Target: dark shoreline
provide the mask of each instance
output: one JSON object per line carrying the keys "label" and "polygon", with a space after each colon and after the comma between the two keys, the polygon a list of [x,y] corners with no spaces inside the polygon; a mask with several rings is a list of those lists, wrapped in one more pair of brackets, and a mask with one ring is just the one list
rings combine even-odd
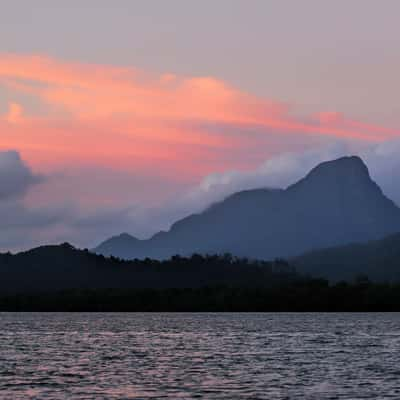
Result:
{"label": "dark shoreline", "polygon": [[14,311],[31,312],[147,312],[393,312],[400,311],[400,284],[380,284],[367,281],[362,282],[329,284],[326,280],[311,280],[273,287],[234,287],[222,286],[195,288],[157,289],[77,289],[43,293],[0,295],[0,312]]}

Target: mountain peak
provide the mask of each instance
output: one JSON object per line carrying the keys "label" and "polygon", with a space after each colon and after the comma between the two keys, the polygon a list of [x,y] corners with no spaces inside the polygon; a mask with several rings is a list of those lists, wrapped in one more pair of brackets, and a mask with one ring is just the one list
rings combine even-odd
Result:
{"label": "mountain peak", "polygon": [[291,257],[314,249],[379,238],[400,230],[400,209],[384,195],[379,187],[371,178],[367,167],[358,156],[348,156],[319,164],[301,180],[285,190],[271,191],[263,189],[245,191],[232,195],[201,213],[189,216],[175,223],[168,232],[157,234],[148,240],[126,240],[116,239],[103,243],[95,251],[106,255],[113,254],[123,258],[149,257],[167,258],[175,254],[188,255],[195,253],[206,254],[230,252],[234,255],[266,259],[281,257]]}
{"label": "mountain peak", "polygon": [[323,162],[315,167],[302,179],[288,188],[289,191],[296,190],[300,188],[307,188],[308,191],[310,187],[318,188],[319,190],[336,191],[339,187],[343,188],[347,188],[351,191],[363,189],[371,189],[380,191],[376,184],[371,178],[367,166],[359,156],[346,156],[330,161]]}
{"label": "mountain peak", "polygon": [[122,233],[112,237],[108,239],[103,242],[93,250],[97,253],[100,253],[107,256],[112,255],[116,248],[120,252],[123,248],[130,247],[140,242],[139,239],[127,233]]}
{"label": "mountain peak", "polygon": [[120,234],[116,237],[116,238],[124,240],[140,240],[135,237],[125,232]]}
{"label": "mountain peak", "polygon": [[359,156],[353,156],[347,156],[339,158],[334,160],[323,162],[318,165],[312,169],[306,177],[317,174],[321,174],[329,172],[337,174],[349,174],[369,177],[369,172],[367,166]]}

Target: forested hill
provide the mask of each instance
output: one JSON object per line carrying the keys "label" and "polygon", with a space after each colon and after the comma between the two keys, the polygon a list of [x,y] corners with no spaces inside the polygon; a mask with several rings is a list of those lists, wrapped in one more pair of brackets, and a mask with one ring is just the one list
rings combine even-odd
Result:
{"label": "forested hill", "polygon": [[[79,250],[68,244],[41,247],[17,254],[0,254],[0,311],[400,311],[400,233],[379,241],[329,249],[308,254],[293,260],[290,264],[282,260],[272,262],[243,260],[229,255],[215,256],[196,255],[186,258],[175,256],[165,261],[147,259],[128,261],[94,254],[86,250]],[[341,282],[336,284],[315,278],[319,276],[328,278],[334,281],[346,279],[347,283]],[[393,284],[379,284],[371,280],[393,282]],[[294,265],[300,273],[295,272]]]}
{"label": "forested hill", "polygon": [[194,255],[188,258],[175,256],[168,260],[160,261],[150,259],[126,261],[113,257],[107,258],[101,255],[97,255],[85,250],[79,250],[66,243],[58,246],[44,246],[13,255],[9,253],[0,255],[0,294],[15,293],[23,293],[57,291],[67,289],[135,288],[191,288],[221,285],[250,287],[276,285],[283,281],[287,282],[298,278],[293,268],[287,263],[283,261],[267,262],[235,258],[229,255],[219,256],[206,256]]}
{"label": "forested hill", "polygon": [[264,288],[273,287],[278,288],[289,283],[321,278],[336,281],[355,282],[363,276],[374,282],[400,282],[400,233],[381,240],[326,249],[309,253],[291,260],[262,261],[250,260],[229,255],[214,255],[204,256],[196,254],[190,257],[174,256],[168,260],[161,261],[148,259],[127,261],[112,257],[106,257],[92,253],[87,250],[79,250],[68,244],[41,247],[17,254],[0,254],[0,294],[50,292],[73,289],[136,289],[197,288],[222,286],[231,287]]}
{"label": "forested hill", "polygon": [[308,274],[314,277],[319,277],[333,281],[350,281],[361,275],[367,276],[371,280],[378,282],[400,282],[400,233],[388,236],[383,239],[364,243],[359,243],[325,249],[308,253],[293,260],[292,261],[299,273]]}

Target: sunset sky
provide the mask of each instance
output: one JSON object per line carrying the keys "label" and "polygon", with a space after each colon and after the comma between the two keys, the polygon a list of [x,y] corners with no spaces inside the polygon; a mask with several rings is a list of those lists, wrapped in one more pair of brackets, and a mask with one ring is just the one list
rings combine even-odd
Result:
{"label": "sunset sky", "polygon": [[323,0],[177,1],[116,1],[88,0],[84,2],[14,0],[0,5],[0,218],[3,222],[0,238],[0,249],[23,249],[39,244],[69,241],[78,246],[93,246],[109,236],[126,231],[145,238],[191,212],[195,212],[237,190],[263,186],[286,186],[302,176],[318,162],[348,154],[358,154],[366,161],[372,175],[392,199],[400,203],[398,179],[400,175],[400,3],[396,0],[363,0],[333,1]]}

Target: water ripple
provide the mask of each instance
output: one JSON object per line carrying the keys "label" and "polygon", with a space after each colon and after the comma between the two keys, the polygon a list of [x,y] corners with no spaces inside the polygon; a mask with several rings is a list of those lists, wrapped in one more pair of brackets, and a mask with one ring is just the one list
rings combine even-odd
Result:
{"label": "water ripple", "polygon": [[130,313],[126,314],[44,313],[0,313],[0,399],[163,399],[316,399],[400,399],[400,314],[150,314]]}

